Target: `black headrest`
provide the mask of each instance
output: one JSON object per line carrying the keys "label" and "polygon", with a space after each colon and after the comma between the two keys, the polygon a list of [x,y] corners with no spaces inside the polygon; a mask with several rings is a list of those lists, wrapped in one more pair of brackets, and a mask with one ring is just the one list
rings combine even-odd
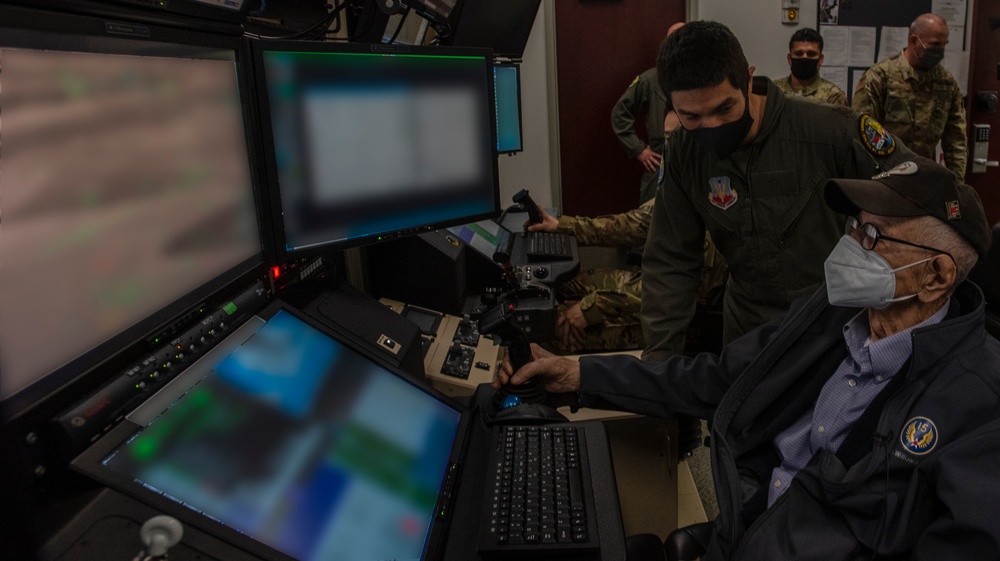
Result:
{"label": "black headrest", "polygon": [[986,256],[980,259],[975,267],[970,273],[969,278],[975,282],[983,290],[988,307],[1000,310],[1000,242],[1000,223],[996,223],[992,228],[993,244]]}

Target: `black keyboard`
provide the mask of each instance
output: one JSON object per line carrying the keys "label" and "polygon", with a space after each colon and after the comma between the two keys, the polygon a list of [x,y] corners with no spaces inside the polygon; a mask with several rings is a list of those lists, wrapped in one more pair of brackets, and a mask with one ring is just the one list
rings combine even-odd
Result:
{"label": "black keyboard", "polygon": [[541,556],[553,556],[562,553],[578,553],[599,548],[592,490],[583,431],[566,425],[556,426],[497,426],[493,432],[497,445],[491,449],[490,465],[493,469],[488,478],[478,549],[485,556],[510,553],[512,558],[520,558],[535,553]]}
{"label": "black keyboard", "polygon": [[537,260],[568,260],[573,258],[571,248],[571,244],[566,234],[547,232],[529,232],[527,240],[527,254],[529,258]]}

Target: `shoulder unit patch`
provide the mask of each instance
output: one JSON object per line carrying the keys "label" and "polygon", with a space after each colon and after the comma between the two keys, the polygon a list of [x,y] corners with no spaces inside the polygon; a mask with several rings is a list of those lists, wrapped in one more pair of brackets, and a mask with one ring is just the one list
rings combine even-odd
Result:
{"label": "shoulder unit patch", "polygon": [[891,155],[896,150],[896,143],[888,131],[874,118],[866,114],[862,114],[859,118],[859,135],[862,143],[868,151],[877,156],[882,157]]}
{"label": "shoulder unit patch", "polygon": [[900,435],[900,440],[902,445],[907,452],[918,456],[927,454],[935,448],[938,438],[938,431],[933,421],[925,417],[915,417],[904,425]]}

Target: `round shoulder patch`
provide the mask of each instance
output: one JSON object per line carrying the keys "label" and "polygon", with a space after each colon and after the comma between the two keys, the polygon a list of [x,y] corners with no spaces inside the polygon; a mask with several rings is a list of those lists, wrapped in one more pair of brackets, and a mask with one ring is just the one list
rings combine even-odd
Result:
{"label": "round shoulder patch", "polygon": [[877,156],[882,157],[891,155],[896,150],[896,144],[891,136],[879,122],[868,114],[862,114],[859,118],[859,135],[862,143],[868,151]]}
{"label": "round shoulder patch", "polygon": [[905,424],[901,432],[900,439],[902,446],[910,453],[916,455],[924,455],[932,451],[937,444],[938,436],[938,431],[933,421],[925,417],[915,417]]}

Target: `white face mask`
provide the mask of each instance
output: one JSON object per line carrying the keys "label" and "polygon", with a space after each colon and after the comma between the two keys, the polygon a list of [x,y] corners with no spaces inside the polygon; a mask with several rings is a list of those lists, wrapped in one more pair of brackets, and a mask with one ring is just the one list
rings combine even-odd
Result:
{"label": "white face mask", "polygon": [[895,273],[899,271],[933,259],[931,257],[894,269],[887,261],[874,251],[865,250],[855,239],[848,235],[844,235],[826,260],[824,266],[829,302],[833,305],[849,307],[868,307],[876,309],[883,309],[892,303],[913,298],[916,294],[895,298]]}

